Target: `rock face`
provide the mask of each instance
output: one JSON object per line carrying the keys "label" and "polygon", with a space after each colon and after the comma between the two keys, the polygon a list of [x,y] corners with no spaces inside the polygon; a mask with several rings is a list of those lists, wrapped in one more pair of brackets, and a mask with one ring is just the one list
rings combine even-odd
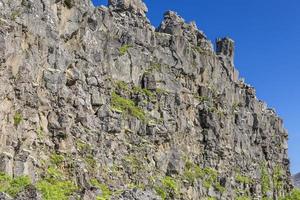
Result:
{"label": "rock face", "polygon": [[300,188],[300,173],[299,173],[293,176],[293,182],[295,187]]}
{"label": "rock face", "polygon": [[47,195],[57,199],[124,199],[128,200],[141,199],[145,200],[164,199],[258,199],[278,199],[292,189],[287,152],[287,133],[280,118],[261,101],[257,100],[254,88],[239,80],[238,73],[233,64],[234,43],[230,38],[218,39],[215,52],[211,43],[194,23],[187,23],[175,13],[170,11],[165,13],[163,22],[156,30],[146,17],[147,8],[141,0],[110,0],[108,7],[94,8],[89,0],[0,0],[0,171],[6,186],[15,187],[21,175],[23,180],[16,190],[2,189],[0,183],[1,198],[8,199],[14,197],[21,199],[47,199]]}

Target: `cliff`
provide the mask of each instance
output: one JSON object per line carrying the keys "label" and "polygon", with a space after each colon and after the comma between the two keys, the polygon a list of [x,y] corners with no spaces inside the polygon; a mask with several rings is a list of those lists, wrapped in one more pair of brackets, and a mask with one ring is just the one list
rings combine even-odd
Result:
{"label": "cliff", "polygon": [[108,7],[94,7],[89,0],[0,0],[0,193],[0,199],[42,199],[51,200],[78,199],[91,200],[121,199],[126,200],[187,199],[277,199],[285,195],[292,189],[287,152],[287,133],[280,118],[261,101],[256,98],[254,88],[241,81],[234,66],[234,41],[228,38],[216,39],[216,51],[203,32],[196,27],[195,23],[187,23],[173,11],[166,12],[160,26],[156,30],[146,17],[147,6],[139,0],[110,0]]}

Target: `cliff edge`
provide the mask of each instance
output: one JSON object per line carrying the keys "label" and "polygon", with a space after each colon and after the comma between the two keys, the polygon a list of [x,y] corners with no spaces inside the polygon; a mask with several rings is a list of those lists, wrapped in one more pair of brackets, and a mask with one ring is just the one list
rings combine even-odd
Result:
{"label": "cliff edge", "polygon": [[0,181],[0,199],[39,199],[54,200],[73,199],[96,200],[117,199],[127,200],[182,199],[186,200],[211,199],[278,199],[292,190],[287,151],[287,133],[283,126],[283,122],[272,109],[267,108],[266,104],[256,98],[255,89],[238,78],[238,72],[234,66],[234,41],[229,38],[216,39],[216,50],[201,30],[193,23],[187,23],[177,13],[170,11],[166,12],[160,26],[155,29],[146,17],[148,9],[141,0],[109,0],[109,5],[95,8],[89,0],[0,0]]}

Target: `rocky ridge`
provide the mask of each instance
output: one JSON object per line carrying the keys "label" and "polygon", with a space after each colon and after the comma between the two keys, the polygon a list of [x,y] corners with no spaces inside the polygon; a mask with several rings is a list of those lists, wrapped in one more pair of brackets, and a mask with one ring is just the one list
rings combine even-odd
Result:
{"label": "rocky ridge", "polygon": [[195,23],[186,23],[177,13],[170,11],[166,12],[160,26],[156,30],[146,17],[147,7],[141,0],[109,0],[109,5],[95,8],[89,0],[0,0],[0,172],[0,199],[98,199],[122,199],[127,200],[142,199],[279,199],[292,189],[287,152],[287,133],[280,118],[261,101],[256,98],[254,88],[241,81],[234,66],[234,41],[228,38],[216,39],[216,51],[203,32],[196,27]]}

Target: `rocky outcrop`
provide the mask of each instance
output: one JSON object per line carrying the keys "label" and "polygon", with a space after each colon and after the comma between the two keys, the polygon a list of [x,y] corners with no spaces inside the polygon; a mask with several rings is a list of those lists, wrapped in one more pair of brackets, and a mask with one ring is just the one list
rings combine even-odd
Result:
{"label": "rocky outcrop", "polygon": [[215,50],[212,44],[194,23],[187,23],[173,11],[166,12],[160,26],[156,30],[146,17],[147,8],[141,0],[110,0],[107,7],[94,8],[89,0],[0,0],[0,161],[0,183],[1,198],[42,199],[146,199],[260,199],[264,198],[277,199],[292,189],[287,152],[287,133],[280,118],[255,96],[255,89],[239,79],[233,62],[234,52],[234,42],[228,38],[218,39]]}
{"label": "rocky outcrop", "polygon": [[295,187],[300,188],[300,173],[296,174],[295,174],[292,179],[293,179],[293,183]]}

